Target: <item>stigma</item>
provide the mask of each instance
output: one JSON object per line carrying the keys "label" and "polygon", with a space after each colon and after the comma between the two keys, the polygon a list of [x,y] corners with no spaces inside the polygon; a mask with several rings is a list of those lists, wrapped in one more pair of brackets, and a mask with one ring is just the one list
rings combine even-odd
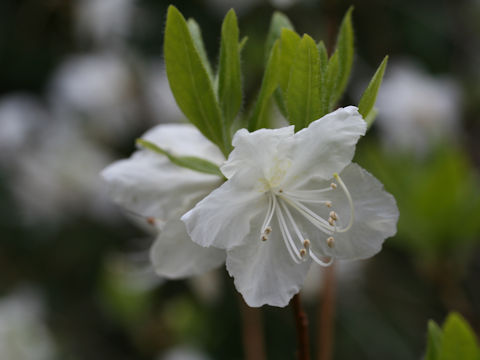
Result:
{"label": "stigma", "polygon": [[[267,211],[261,228],[260,241],[266,242],[273,231],[278,231],[291,258],[296,263],[302,263],[310,258],[322,266],[329,266],[334,262],[336,242],[335,234],[346,232],[353,226],[355,213],[352,198],[348,189],[338,174],[333,175],[334,181],[328,187],[314,190],[289,190],[284,188],[270,189],[265,193],[268,198]],[[326,237],[323,244],[313,244],[300,228],[294,219],[299,216],[304,218]],[[348,202],[350,210],[349,214],[339,214],[335,209],[335,203],[329,199],[329,193],[334,191],[342,191]],[[278,225],[278,229],[273,229],[271,224],[275,215]],[[322,217],[318,212],[328,213],[328,216]],[[322,206],[331,211],[320,211]],[[348,221],[346,221],[343,217],[348,217]],[[312,210],[316,208],[317,212]],[[327,257],[326,261],[322,260]]]}

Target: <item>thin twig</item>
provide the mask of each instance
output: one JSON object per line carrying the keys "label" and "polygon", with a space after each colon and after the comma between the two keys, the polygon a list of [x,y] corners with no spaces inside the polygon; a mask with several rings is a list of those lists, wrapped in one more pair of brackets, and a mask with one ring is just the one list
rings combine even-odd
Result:
{"label": "thin twig", "polygon": [[293,298],[291,302],[292,307],[294,314],[296,324],[297,334],[297,345],[298,349],[297,356],[298,360],[310,360],[309,338],[308,331],[308,319],[306,314],[302,308],[301,303],[300,294],[296,294]]}
{"label": "thin twig", "polygon": [[266,355],[263,332],[263,324],[261,310],[260,308],[252,308],[247,305],[240,295],[240,303],[243,326],[243,334],[244,356],[245,360],[266,360]]}
{"label": "thin twig", "polygon": [[322,297],[320,304],[318,324],[318,353],[317,360],[331,360],[333,356],[334,332],[335,304],[336,281],[335,274],[335,263],[330,266],[325,268],[324,276],[324,284],[321,295]]}

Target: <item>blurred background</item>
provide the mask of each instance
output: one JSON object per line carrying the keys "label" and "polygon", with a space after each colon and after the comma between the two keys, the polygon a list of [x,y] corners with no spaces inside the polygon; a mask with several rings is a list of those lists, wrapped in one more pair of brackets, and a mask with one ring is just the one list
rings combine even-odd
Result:
{"label": "blurred background", "polygon": [[[334,359],[420,359],[425,349],[427,318],[441,322],[450,309],[462,313],[478,333],[480,326],[480,141],[480,25],[480,1],[350,0],[193,0],[187,1],[133,0],[1,0],[0,11],[0,358],[7,360],[124,360],[131,359],[174,360],[243,359],[240,301],[224,268],[186,281],[167,281],[156,276],[148,263],[148,250],[153,238],[109,201],[98,173],[113,160],[129,156],[134,149],[134,139],[156,124],[184,120],[169,90],[162,61],[162,40],[167,6],[173,2],[186,17],[194,17],[201,26],[210,59],[216,63],[222,17],[231,6],[238,12],[241,35],[249,38],[243,53],[245,112],[255,95],[263,73],[263,47],[272,13],[277,8],[288,15],[298,31],[331,43],[344,13],[353,3],[357,54],[348,93],[341,104],[355,104],[385,54],[391,58],[377,102],[379,115],[375,124],[358,146],[356,161],[378,177],[397,200],[401,215],[397,237],[387,240],[382,252],[368,261],[336,265],[337,278]],[[263,307],[262,313],[268,359],[294,359],[295,329],[290,309]],[[312,350],[317,349],[317,324],[324,272],[314,267],[302,291],[310,322]]]}

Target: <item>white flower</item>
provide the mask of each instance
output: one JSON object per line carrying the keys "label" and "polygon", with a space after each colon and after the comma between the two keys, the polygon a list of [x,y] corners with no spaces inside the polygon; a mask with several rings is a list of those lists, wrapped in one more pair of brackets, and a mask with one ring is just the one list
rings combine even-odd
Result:
{"label": "white flower", "polygon": [[435,77],[427,73],[415,63],[393,63],[386,76],[377,99],[377,106],[379,110],[379,116],[377,122],[383,142],[387,149],[402,150],[412,150],[421,154],[426,152],[435,142],[455,139],[459,132],[460,96],[459,88],[451,78],[445,77]]}
{"label": "white flower", "polygon": [[366,125],[355,107],[348,107],[331,113],[312,123],[306,128],[294,134],[293,126],[276,129],[263,129],[250,133],[243,129],[236,133],[233,140],[234,149],[221,169],[228,180],[182,217],[193,240],[201,245],[227,249],[227,270],[235,279],[235,285],[250,306],[272,305],[285,306],[293,295],[298,292],[310,265],[312,259],[322,265],[328,265],[335,259],[361,259],[370,257],[380,250],[384,239],[395,234],[398,211],[394,199],[372,175],[351,162],[358,138],[365,133]]}
{"label": "white flower", "polygon": [[[172,164],[167,157],[148,150],[139,150],[128,159],[115,162],[104,170],[102,174],[109,186],[110,194],[114,201],[132,212],[141,216],[162,229],[151,249],[151,258],[157,274],[171,278],[180,278],[207,271],[222,264],[225,259],[225,252],[217,249],[205,249],[192,242],[180,217],[200,200],[221,184],[221,180],[218,176],[201,173]],[[224,158],[218,148],[206,139],[197,129],[190,125],[170,124],[157,126],[145,134],[142,138],[163,148],[178,156],[197,156],[218,164],[223,162]]]}

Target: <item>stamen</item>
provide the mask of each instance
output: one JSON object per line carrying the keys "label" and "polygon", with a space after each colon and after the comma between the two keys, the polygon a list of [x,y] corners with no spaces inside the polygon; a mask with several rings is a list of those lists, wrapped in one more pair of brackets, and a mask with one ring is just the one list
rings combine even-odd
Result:
{"label": "stamen", "polygon": [[337,219],[338,221],[338,219],[337,215],[335,211],[331,211],[329,214],[329,217],[336,221]]}
{"label": "stamen", "polygon": [[335,224],[335,222],[333,218],[331,217],[328,218],[328,223],[332,226],[336,225]]}
{"label": "stamen", "polygon": [[300,251],[300,255],[302,258],[305,257],[306,253],[307,253],[306,249],[302,248]]}
{"label": "stamen", "polygon": [[263,223],[261,229],[262,233],[261,234],[261,240],[264,241],[262,237],[266,236],[268,240],[268,236],[267,236],[272,230],[271,226],[269,225],[273,216],[274,210],[274,206],[275,198],[274,196],[270,191],[269,196],[269,202],[267,212]]}
{"label": "stamen", "polygon": [[310,255],[315,262],[324,267],[328,267],[329,266],[333,263],[334,259],[333,257],[330,257],[329,261],[325,262],[321,260],[316,256],[315,256],[313,252],[310,252]]}
{"label": "stamen", "polygon": [[329,248],[333,248],[335,243],[335,241],[333,237],[331,236],[327,238],[326,243],[327,241],[327,245]]}
{"label": "stamen", "polygon": [[[278,221],[280,225],[280,230],[286,246],[289,253],[292,259],[295,263],[299,264],[301,259],[300,259],[297,251],[298,251],[294,244],[288,229],[282,212],[280,206],[278,206],[276,212]],[[275,202],[274,206],[276,205],[276,201],[274,197],[274,202]]]}
{"label": "stamen", "polygon": [[329,225],[327,221],[316,214],[311,210],[299,202],[282,196],[282,200],[283,199],[299,212],[303,215],[316,227],[325,233],[330,235],[333,233],[334,229]]}
{"label": "stamen", "polygon": [[261,240],[263,241],[267,241],[268,239],[269,238],[265,235],[262,235]]}
{"label": "stamen", "polygon": [[155,224],[155,218],[153,217],[147,217],[146,220],[148,224],[154,226]]}
{"label": "stamen", "polygon": [[335,183],[331,183],[330,185],[331,189],[337,189],[337,185]]}
{"label": "stamen", "polygon": [[344,228],[340,229],[336,229],[336,232],[345,232],[349,230],[352,226],[354,221],[354,211],[353,200],[347,188],[340,177],[336,172],[334,175],[333,175],[342,188],[346,196],[349,203],[350,209],[350,217],[348,225]]}
{"label": "stamen", "polygon": [[325,205],[329,208],[333,207],[332,206],[332,202],[330,201],[325,201]]}
{"label": "stamen", "polygon": [[309,239],[305,239],[303,242],[303,244],[306,250],[307,248],[307,251],[310,247],[310,241]]}

